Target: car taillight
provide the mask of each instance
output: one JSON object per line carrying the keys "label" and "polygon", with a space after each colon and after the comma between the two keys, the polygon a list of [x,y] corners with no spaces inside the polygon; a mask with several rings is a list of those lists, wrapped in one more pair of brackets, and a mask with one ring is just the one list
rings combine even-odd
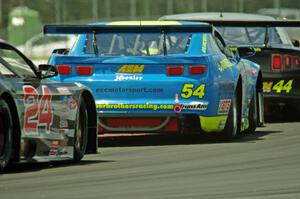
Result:
{"label": "car taillight", "polygon": [[286,70],[287,69],[291,69],[292,67],[292,56],[290,55],[285,55],[284,58],[284,62]]}
{"label": "car taillight", "polygon": [[166,70],[166,74],[170,76],[178,76],[183,74],[184,68],[183,66],[168,66]]}
{"label": "car taillight", "polygon": [[282,56],[279,54],[273,54],[272,57],[272,70],[281,70],[282,68]]}
{"label": "car taillight", "polygon": [[295,55],[294,60],[294,65],[297,69],[298,68],[300,67],[300,62],[299,57],[296,57]]}
{"label": "car taillight", "polygon": [[203,74],[204,74],[207,66],[205,65],[198,65],[196,66],[190,66],[189,69],[189,73],[194,75]]}
{"label": "car taillight", "polygon": [[78,74],[81,75],[91,75],[93,72],[93,67],[91,66],[77,66],[76,69]]}
{"label": "car taillight", "polygon": [[72,70],[72,67],[68,65],[58,65],[56,66],[58,70],[58,73],[62,75],[66,75],[71,74]]}

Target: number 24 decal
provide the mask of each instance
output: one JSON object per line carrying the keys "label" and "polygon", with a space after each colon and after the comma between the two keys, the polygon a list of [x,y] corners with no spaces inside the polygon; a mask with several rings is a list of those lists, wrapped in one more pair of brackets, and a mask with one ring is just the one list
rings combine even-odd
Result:
{"label": "number 24 decal", "polygon": [[24,126],[25,132],[36,133],[37,133],[37,127],[40,126],[45,126],[46,133],[50,133],[50,126],[52,125],[53,119],[53,115],[51,102],[52,98],[52,94],[50,90],[47,86],[42,86],[42,90],[43,94],[40,100],[38,100],[38,96],[39,96],[38,92],[34,87],[27,85],[23,87],[24,97],[23,101],[24,101],[25,108],[24,119]]}
{"label": "number 24 decal", "polygon": [[184,84],[181,92],[181,97],[184,98],[189,98],[193,96],[198,97],[200,99],[204,97],[205,93],[205,84],[202,84],[195,88],[195,85],[193,84]]}

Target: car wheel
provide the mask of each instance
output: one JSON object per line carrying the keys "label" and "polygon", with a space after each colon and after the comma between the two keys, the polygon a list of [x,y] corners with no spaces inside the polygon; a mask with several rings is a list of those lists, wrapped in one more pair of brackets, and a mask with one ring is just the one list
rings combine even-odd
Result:
{"label": "car wheel", "polygon": [[0,170],[4,170],[8,163],[11,156],[12,150],[12,144],[13,128],[12,115],[9,106],[6,101],[2,100],[0,100]]}
{"label": "car wheel", "polygon": [[256,90],[255,91],[255,92],[251,100],[249,108],[249,117],[248,115],[249,122],[249,126],[247,130],[245,131],[248,133],[254,133],[257,126],[258,117],[257,104],[257,98],[258,94]]}
{"label": "car wheel", "polygon": [[226,140],[230,140],[232,139],[239,133],[240,129],[240,117],[238,105],[237,100],[237,95],[235,94],[232,100],[228,116],[225,127],[222,133],[222,138]]}
{"label": "car wheel", "polygon": [[81,101],[78,107],[78,109],[76,119],[76,126],[74,138],[74,160],[75,162],[79,162],[83,157],[85,153],[87,147],[88,135],[88,118],[86,106],[84,101]]}

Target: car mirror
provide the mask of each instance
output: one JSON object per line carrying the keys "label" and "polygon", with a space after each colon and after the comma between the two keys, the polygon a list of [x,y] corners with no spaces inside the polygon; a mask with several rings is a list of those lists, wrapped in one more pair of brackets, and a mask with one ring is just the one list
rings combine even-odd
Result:
{"label": "car mirror", "polygon": [[60,48],[58,49],[54,49],[52,53],[55,54],[60,54],[65,55],[69,53],[70,49],[68,48]]}
{"label": "car mirror", "polygon": [[41,64],[40,63],[39,68],[40,77],[43,79],[56,76],[58,73],[58,71],[56,67],[52,65],[46,64]]}
{"label": "car mirror", "polygon": [[300,47],[300,43],[299,40],[293,39],[291,39],[292,43],[294,47]]}
{"label": "car mirror", "polygon": [[239,57],[243,58],[247,58],[255,55],[256,52],[254,48],[252,47],[239,47],[237,48],[237,52],[239,56]]}

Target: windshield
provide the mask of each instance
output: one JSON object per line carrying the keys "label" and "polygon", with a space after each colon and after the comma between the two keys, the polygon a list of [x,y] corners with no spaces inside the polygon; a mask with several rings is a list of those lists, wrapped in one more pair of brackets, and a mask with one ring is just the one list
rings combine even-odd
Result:
{"label": "windshield", "polygon": [[[182,54],[187,52],[189,44],[191,37],[192,33],[171,33],[167,34],[159,33],[103,33],[95,35],[95,39],[97,46],[98,54],[104,56],[148,56],[157,55],[178,54]],[[88,54],[95,54],[95,46],[93,46],[93,35],[91,34],[87,36],[86,46],[84,52]]]}
{"label": "windshield", "polygon": [[15,51],[13,49],[1,48],[0,51],[0,58],[1,56],[0,63],[0,69],[1,75],[6,75],[19,74],[25,77],[36,77],[36,75],[34,72],[21,56]]}
{"label": "windshield", "polygon": [[[287,46],[291,47],[292,45],[288,36],[284,30],[279,28],[268,28],[268,33],[266,36],[266,27],[218,27],[218,29],[224,38],[227,44],[231,46],[242,45],[246,45],[265,46],[266,41],[269,46],[278,47],[284,45],[282,46]],[[268,36],[268,38],[265,37]]]}

